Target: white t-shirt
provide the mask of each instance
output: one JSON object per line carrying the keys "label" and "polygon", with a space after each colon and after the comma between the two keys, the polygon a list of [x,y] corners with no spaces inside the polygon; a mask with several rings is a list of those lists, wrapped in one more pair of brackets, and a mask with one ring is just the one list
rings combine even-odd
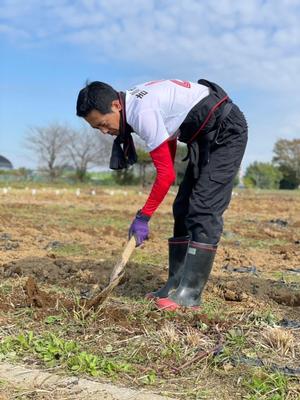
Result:
{"label": "white t-shirt", "polygon": [[135,86],[133,89],[126,91],[126,115],[127,123],[132,127],[134,132],[144,140],[149,150],[152,151],[165,141],[170,138],[176,137],[179,133],[179,127],[186,117],[188,113],[200,100],[209,95],[209,90],[206,86],[195,83],[173,79],[171,80],[164,80],[148,82]]}

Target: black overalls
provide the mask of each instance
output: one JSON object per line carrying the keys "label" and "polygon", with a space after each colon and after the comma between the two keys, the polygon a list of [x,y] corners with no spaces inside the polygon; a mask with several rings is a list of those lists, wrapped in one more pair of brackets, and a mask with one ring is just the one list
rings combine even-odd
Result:
{"label": "black overalls", "polygon": [[[187,143],[192,138],[189,147],[189,162],[183,179],[181,183],[173,205],[174,225],[174,237],[189,235],[192,241],[217,245],[220,239],[223,228],[223,214],[230,202],[234,179],[238,172],[243,157],[247,142],[247,123],[243,114],[236,105],[232,103],[224,91],[218,85],[201,79],[198,83],[207,85],[210,89],[210,95],[198,103],[190,112],[180,128],[179,140]],[[206,126],[195,137],[195,133],[201,124]]]}

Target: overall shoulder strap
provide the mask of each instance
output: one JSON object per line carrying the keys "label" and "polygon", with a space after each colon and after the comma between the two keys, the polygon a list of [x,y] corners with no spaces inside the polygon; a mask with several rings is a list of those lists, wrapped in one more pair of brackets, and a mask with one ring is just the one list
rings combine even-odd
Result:
{"label": "overall shoulder strap", "polygon": [[199,84],[203,85],[207,87],[215,94],[220,98],[227,96],[227,93],[217,84],[213,82],[204,79],[200,79],[196,82]]}

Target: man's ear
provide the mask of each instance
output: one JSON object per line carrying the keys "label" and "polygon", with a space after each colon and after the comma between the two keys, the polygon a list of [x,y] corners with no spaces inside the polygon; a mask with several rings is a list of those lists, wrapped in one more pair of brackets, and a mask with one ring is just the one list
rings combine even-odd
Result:
{"label": "man's ear", "polygon": [[113,100],[112,103],[112,108],[114,108],[119,111],[123,110],[122,109],[122,106],[119,100],[115,99],[117,100]]}

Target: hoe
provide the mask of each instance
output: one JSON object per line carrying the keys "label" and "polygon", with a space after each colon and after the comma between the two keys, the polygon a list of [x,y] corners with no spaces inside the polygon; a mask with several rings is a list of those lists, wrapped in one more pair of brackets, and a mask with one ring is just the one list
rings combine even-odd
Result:
{"label": "hoe", "polygon": [[133,251],[136,246],[136,241],[133,235],[128,242],[122,254],[120,259],[114,267],[110,277],[108,285],[102,290],[94,295],[85,305],[86,311],[85,316],[88,316],[92,309],[95,310],[101,305],[102,305],[108,297],[112,291],[119,283],[123,276],[125,271],[125,267]]}

